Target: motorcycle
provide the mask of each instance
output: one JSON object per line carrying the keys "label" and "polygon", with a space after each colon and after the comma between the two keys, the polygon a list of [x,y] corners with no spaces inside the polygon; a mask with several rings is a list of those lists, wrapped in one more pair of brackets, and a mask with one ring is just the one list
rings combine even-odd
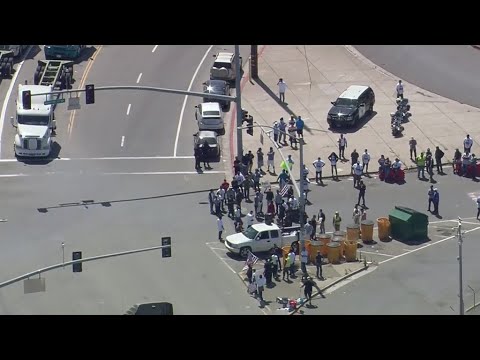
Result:
{"label": "motorcycle", "polygon": [[408,99],[397,98],[396,101],[397,106],[401,108],[399,109],[403,112],[409,112],[410,110],[410,104],[408,104]]}
{"label": "motorcycle", "polygon": [[399,121],[396,121],[391,124],[391,128],[392,134],[394,137],[398,137],[402,135],[404,128]]}
{"label": "motorcycle", "polygon": [[395,112],[390,113],[391,119],[391,123],[395,123],[393,122],[398,121],[401,123],[406,123],[411,115],[409,112],[405,113],[398,110]]}

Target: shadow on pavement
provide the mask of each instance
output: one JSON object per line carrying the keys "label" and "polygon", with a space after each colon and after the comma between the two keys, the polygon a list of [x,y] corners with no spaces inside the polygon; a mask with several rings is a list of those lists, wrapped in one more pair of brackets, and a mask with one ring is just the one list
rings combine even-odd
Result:
{"label": "shadow on pavement", "polygon": [[259,78],[255,79],[254,78],[254,82],[258,84],[268,95],[278,103],[278,105],[282,107],[285,111],[291,115],[296,116],[296,114],[288,107],[288,103],[281,103],[279,98],[263,81]]}
{"label": "shadow on pavement", "polygon": [[22,163],[26,165],[46,165],[52,162],[52,161],[60,158],[61,145],[57,142],[53,142],[51,152],[48,158],[37,158],[21,157],[17,157],[17,160]]}
{"label": "shadow on pavement", "polygon": [[89,47],[87,47],[81,52],[80,56],[76,59],[75,58],[74,64],[79,64],[82,62],[86,61],[92,57],[97,50],[98,49],[93,46]]}
{"label": "shadow on pavement", "polygon": [[[330,129],[332,133],[341,133],[345,134],[350,133],[354,133],[361,129],[362,128],[372,119],[377,115],[377,111],[373,111],[372,113],[365,116],[364,116],[362,120],[358,122],[355,126],[347,128],[346,127],[336,128],[329,128],[329,131]],[[389,119],[385,120],[389,122]]]}
{"label": "shadow on pavement", "polygon": [[[39,45],[33,45],[28,54],[26,55],[25,60],[29,60],[33,59],[42,51]],[[22,58],[20,57],[13,62],[17,63],[20,62]]]}
{"label": "shadow on pavement", "polygon": [[172,197],[202,193],[208,193],[210,189],[204,189],[202,190],[198,190],[186,192],[168,194],[164,195],[158,195],[146,197],[135,198],[105,201],[86,200],[82,200],[79,202],[67,203],[61,204],[54,206],[41,208],[37,208],[37,211],[41,213],[46,213],[50,210],[56,209],[60,209],[70,207],[75,207],[82,206],[88,208],[89,205],[100,205],[104,207],[111,207],[115,203],[120,203],[137,201],[158,199]]}

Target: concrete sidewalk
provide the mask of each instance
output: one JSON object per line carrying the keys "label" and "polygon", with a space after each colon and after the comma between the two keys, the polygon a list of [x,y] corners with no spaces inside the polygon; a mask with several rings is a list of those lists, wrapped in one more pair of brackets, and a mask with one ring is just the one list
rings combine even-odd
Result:
{"label": "concrete sidewalk", "polygon": [[[320,156],[326,163],[323,176],[331,176],[329,161],[326,159],[332,151],[338,152],[338,139],[341,131],[329,129],[326,118],[332,102],[350,85],[368,85],[372,87],[376,96],[373,116],[352,129],[341,130],[346,136],[348,143],[345,153],[348,160],[354,148],[360,155],[367,149],[371,156],[370,172],[376,172],[378,168],[377,159],[383,154],[393,161],[397,156],[408,169],[416,165],[410,159],[408,140],[413,136],[417,141],[417,154],[430,148],[433,152],[438,145],[445,153],[444,162],[450,161],[456,148],[463,150],[463,140],[468,132],[474,141],[473,152],[480,152],[480,128],[478,124],[480,110],[439,96],[405,82],[405,97],[410,100],[412,117],[405,125],[403,137],[395,138],[391,135],[390,124],[390,113],[396,110],[395,97],[395,88],[398,78],[377,67],[358,53],[350,46],[337,45],[323,46],[284,45],[278,46],[259,46],[259,80],[246,82],[242,95],[242,107],[249,111],[259,124],[271,125],[282,117],[288,122],[291,114],[300,115],[305,121],[304,135],[306,144],[304,148],[304,162],[310,170],[310,176],[314,176],[313,161]],[[273,144],[265,136],[263,146],[260,141],[260,129],[254,128],[254,136],[250,136],[244,132],[243,139],[244,152],[250,150],[256,155],[257,148],[261,147],[265,155]],[[286,105],[279,103],[277,81],[282,77],[287,84]],[[295,162],[293,169],[296,175],[299,170],[299,151],[286,146],[282,149],[285,155],[291,154]],[[337,164],[339,175],[348,175],[352,164],[348,161]],[[278,176],[266,173],[262,181],[274,182]],[[278,152],[275,156],[276,173],[279,174],[281,158]]]}

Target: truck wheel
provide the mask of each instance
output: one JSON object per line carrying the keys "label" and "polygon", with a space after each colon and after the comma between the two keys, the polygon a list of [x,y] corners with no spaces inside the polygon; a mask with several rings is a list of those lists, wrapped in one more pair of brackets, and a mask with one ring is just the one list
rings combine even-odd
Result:
{"label": "truck wheel", "polygon": [[65,85],[67,90],[70,89],[71,85],[71,75],[70,73],[66,73],[65,76]]}
{"label": "truck wheel", "polygon": [[0,74],[3,78],[4,75],[4,72],[5,64],[0,62]]}
{"label": "truck wheel", "polygon": [[39,84],[41,76],[41,73],[38,71],[36,71],[34,75],[34,84],[37,85]]}
{"label": "truck wheel", "polygon": [[246,258],[248,257],[248,253],[251,252],[251,248],[249,247],[242,247],[240,250],[240,255],[242,258]]}
{"label": "truck wheel", "polygon": [[5,77],[11,77],[12,70],[11,63],[6,63],[5,65],[5,69],[4,71]]}

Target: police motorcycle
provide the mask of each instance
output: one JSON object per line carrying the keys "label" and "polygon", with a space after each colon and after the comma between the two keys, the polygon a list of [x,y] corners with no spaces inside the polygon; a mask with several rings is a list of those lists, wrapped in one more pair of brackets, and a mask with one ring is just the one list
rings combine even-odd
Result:
{"label": "police motorcycle", "polygon": [[398,137],[402,135],[404,128],[402,125],[400,120],[396,118],[394,119],[392,119],[391,126],[392,135],[395,137]]}

